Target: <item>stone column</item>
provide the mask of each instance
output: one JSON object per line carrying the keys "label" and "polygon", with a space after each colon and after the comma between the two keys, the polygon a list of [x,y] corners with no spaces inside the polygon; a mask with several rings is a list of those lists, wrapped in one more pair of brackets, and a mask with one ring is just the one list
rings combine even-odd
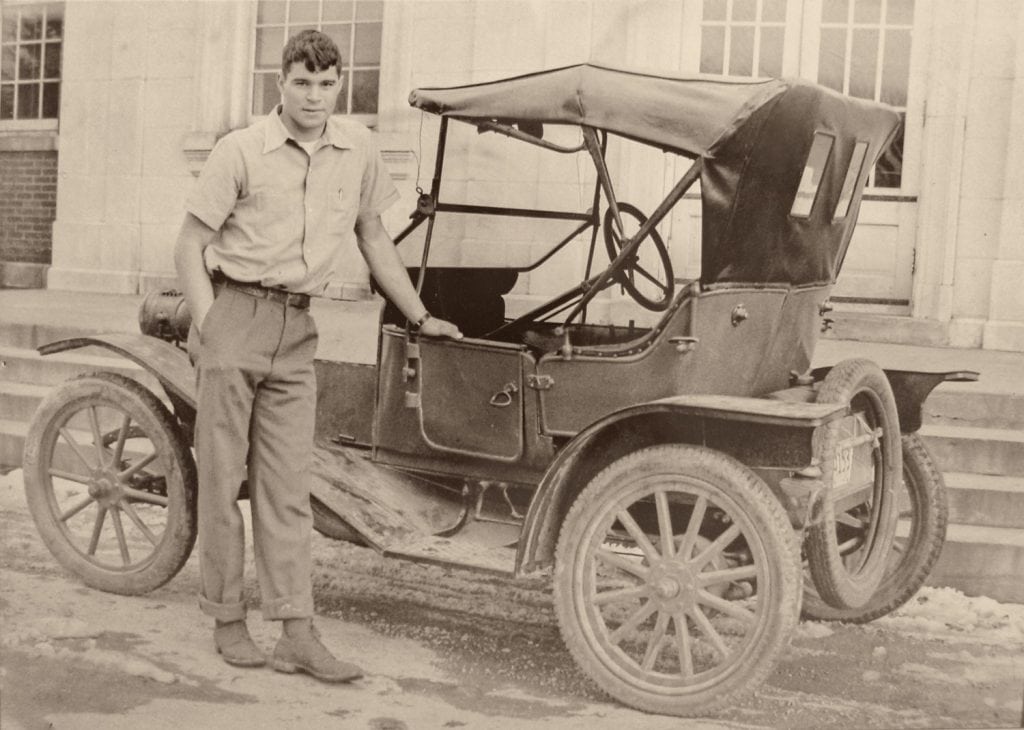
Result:
{"label": "stone column", "polygon": [[916,244],[916,262],[912,301],[912,316],[917,319],[929,319],[948,324],[952,316],[957,246],[957,223],[960,212],[961,184],[964,162],[964,149],[967,120],[967,96],[970,83],[971,61],[977,0],[935,0],[927,10],[929,20],[924,26],[925,37],[919,39],[929,45],[924,63],[927,67],[925,128],[923,136]]}
{"label": "stone column", "polygon": [[1016,45],[1009,82],[1010,90],[1010,124],[1006,154],[1006,172],[998,249],[992,272],[989,318],[984,327],[984,349],[1024,351],[1024,9],[1013,3],[1016,13],[1014,38]]}

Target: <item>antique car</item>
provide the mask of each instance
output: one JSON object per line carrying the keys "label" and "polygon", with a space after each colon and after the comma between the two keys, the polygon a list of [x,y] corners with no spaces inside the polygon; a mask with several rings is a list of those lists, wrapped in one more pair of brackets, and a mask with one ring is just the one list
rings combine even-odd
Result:
{"label": "antique car", "polygon": [[[646,712],[702,715],[738,702],[769,675],[801,616],[866,622],[903,604],[924,582],[945,538],[943,481],[918,435],[923,401],[939,382],[978,374],[886,371],[864,358],[809,369],[870,173],[901,123],[896,111],[798,80],[683,78],[583,64],[481,84],[413,90],[409,101],[438,132],[432,179],[396,242],[429,310],[460,325],[464,340],[420,337],[390,303],[380,304],[373,363],[318,358],[317,435],[311,501],[317,531],[398,557],[456,565],[514,576],[550,575],[555,611],[567,648],[582,670],[612,698]],[[143,366],[161,386],[155,391],[115,373],[91,373],[54,389],[35,415],[23,454],[26,494],[39,531],[56,558],[91,586],[121,594],[144,594],[171,579],[188,558],[195,539],[196,475],[190,446],[195,409],[194,375],[181,344],[190,322],[180,294],[160,291],[146,297],[140,315],[142,334],[103,334],[48,344],[43,354],[91,345],[106,347]],[[682,242],[667,246],[662,233],[680,205],[699,228],[699,272],[677,279]],[[648,177],[661,200],[648,209],[620,198],[629,181]],[[614,164],[646,159],[658,164],[617,178]],[[663,179],[679,163],[678,179]]]}

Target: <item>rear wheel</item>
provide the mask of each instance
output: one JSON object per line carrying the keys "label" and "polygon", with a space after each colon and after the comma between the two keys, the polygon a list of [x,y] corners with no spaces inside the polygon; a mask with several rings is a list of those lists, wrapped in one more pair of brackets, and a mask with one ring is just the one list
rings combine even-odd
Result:
{"label": "rear wheel", "polygon": [[[903,464],[903,479],[896,498],[899,508],[897,532],[881,583],[869,602],[861,609],[838,609],[828,605],[819,596],[809,575],[805,575],[803,610],[805,616],[812,619],[864,623],[888,614],[906,603],[922,586],[939,556],[945,539],[948,510],[944,481],[924,443],[917,433],[902,436]],[[851,546],[851,551],[858,550],[863,540]]]}
{"label": "rear wheel", "polygon": [[566,516],[557,545],[554,581],[555,606],[564,640],[581,669],[616,700],[645,711],[685,716],[702,714],[731,704],[765,680],[789,640],[799,615],[800,591],[799,546],[784,511],[762,480],[733,458],[706,448],[686,445],[660,445],[636,451],[612,463],[585,487]]}
{"label": "rear wheel", "polygon": [[850,415],[826,425],[821,450],[825,457],[823,480],[825,484],[822,517],[808,528],[805,549],[811,575],[819,596],[829,605],[841,609],[858,609],[867,605],[882,581],[894,537],[897,518],[895,495],[902,476],[902,464],[898,413],[890,385],[883,371],[868,359],[845,360],[832,368],[822,383],[816,400],[821,403],[849,403]]}
{"label": "rear wheel", "polygon": [[46,397],[32,420],[26,439],[23,462],[27,503],[41,537],[60,564],[80,576],[87,585],[115,593],[134,595],[145,594],[169,581],[187,561],[196,537],[196,473],[191,453],[172,415],[159,399],[136,381],[111,373],[94,373],[64,383]]}

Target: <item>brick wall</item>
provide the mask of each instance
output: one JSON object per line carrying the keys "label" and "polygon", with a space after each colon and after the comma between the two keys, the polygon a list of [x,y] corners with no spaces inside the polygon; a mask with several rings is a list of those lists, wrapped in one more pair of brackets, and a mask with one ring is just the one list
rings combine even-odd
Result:
{"label": "brick wall", "polygon": [[52,241],[52,225],[56,216],[57,180],[57,151],[1,151],[0,156],[0,254],[0,261],[47,264],[51,263]]}

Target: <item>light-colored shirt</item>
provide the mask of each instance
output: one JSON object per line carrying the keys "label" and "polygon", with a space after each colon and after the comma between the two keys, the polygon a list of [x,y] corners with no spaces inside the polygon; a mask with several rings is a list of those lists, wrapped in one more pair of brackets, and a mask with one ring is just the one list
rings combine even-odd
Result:
{"label": "light-colored shirt", "polygon": [[370,132],[365,126],[344,118],[331,117],[311,156],[292,138],[279,117],[280,107],[246,129],[230,133],[217,142],[185,203],[186,210],[219,234],[203,252],[208,272],[219,270],[229,278],[310,294],[322,294],[333,277],[346,266],[340,252],[354,250],[355,223],[360,214],[379,214],[398,199],[398,192],[388,174]]}

